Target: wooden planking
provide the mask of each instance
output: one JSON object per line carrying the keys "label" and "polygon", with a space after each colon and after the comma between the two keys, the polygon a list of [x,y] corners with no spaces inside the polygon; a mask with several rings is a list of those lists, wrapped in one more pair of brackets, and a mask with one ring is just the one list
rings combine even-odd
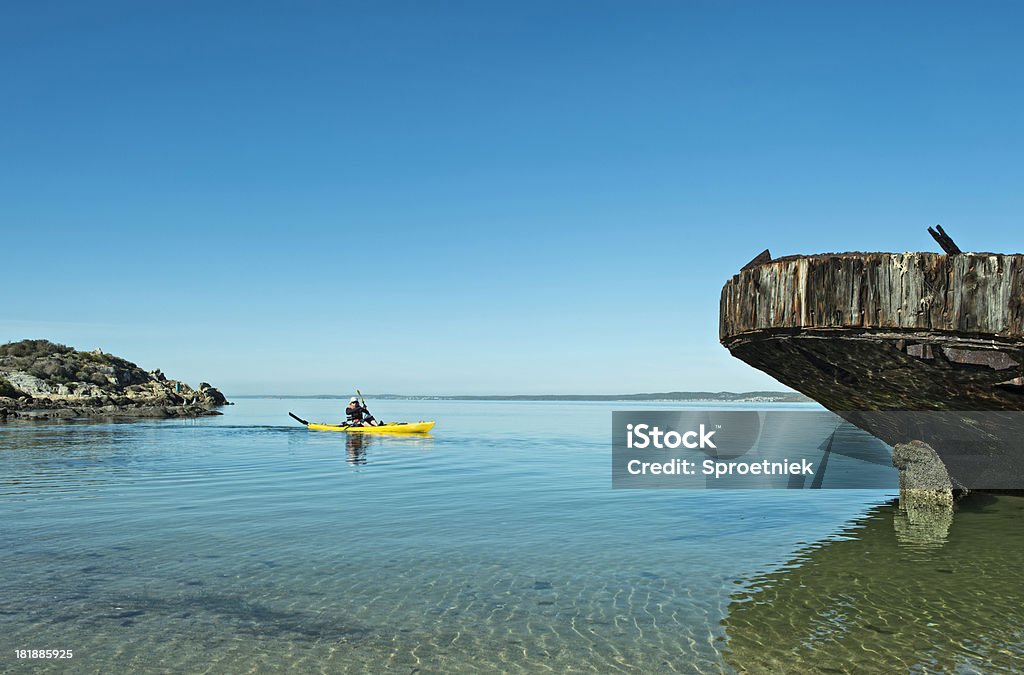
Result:
{"label": "wooden planking", "polygon": [[851,253],[787,258],[768,262],[742,271],[725,284],[721,295],[720,336],[723,340],[731,336],[768,329],[833,328],[864,328],[948,331],[1004,337],[1024,337],[1024,255],[966,254],[953,256],[931,253]]}

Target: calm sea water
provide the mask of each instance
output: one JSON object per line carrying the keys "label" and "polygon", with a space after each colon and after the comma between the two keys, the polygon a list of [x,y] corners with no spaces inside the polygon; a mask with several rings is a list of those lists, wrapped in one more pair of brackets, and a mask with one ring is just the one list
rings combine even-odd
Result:
{"label": "calm sea water", "polygon": [[[359,437],[309,431],[287,418],[288,410],[314,420],[338,419],[343,401],[242,399],[222,417],[191,420],[0,426],[0,671],[17,672],[480,672],[517,671],[760,672],[768,670],[961,671],[1012,669],[1024,659],[1023,596],[1017,570],[1024,500],[981,498],[963,507],[955,520],[923,534],[888,504],[892,491],[612,490],[610,474],[610,412],[627,404],[385,401],[370,405],[381,418],[440,421],[431,437]],[[15,649],[71,649],[70,662],[18,660]]]}

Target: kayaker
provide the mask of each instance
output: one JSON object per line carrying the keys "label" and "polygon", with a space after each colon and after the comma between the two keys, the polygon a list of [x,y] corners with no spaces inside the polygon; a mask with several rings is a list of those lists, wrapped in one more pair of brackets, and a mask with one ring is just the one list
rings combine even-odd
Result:
{"label": "kayaker", "polygon": [[353,426],[362,426],[364,409],[363,408],[356,397],[352,397],[349,402],[346,408],[346,424]]}
{"label": "kayaker", "polygon": [[361,404],[357,397],[352,397],[346,409],[346,423],[352,426],[374,426],[379,424],[374,418],[367,408]]}

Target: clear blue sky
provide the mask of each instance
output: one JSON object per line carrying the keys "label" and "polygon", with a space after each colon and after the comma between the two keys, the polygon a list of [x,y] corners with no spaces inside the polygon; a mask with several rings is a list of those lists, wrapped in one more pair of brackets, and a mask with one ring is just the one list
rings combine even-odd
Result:
{"label": "clear blue sky", "polygon": [[209,380],[230,393],[404,392],[408,393],[615,392],[782,387],[731,357],[717,342],[718,294],[727,278],[765,246],[776,255],[837,250],[936,250],[925,226],[941,222],[966,250],[1024,251],[1024,40],[1024,5],[1010,2],[516,2],[88,2],[7,4],[0,22],[0,238],[5,284],[0,309],[0,341],[42,336],[89,350],[96,346],[189,381]]}

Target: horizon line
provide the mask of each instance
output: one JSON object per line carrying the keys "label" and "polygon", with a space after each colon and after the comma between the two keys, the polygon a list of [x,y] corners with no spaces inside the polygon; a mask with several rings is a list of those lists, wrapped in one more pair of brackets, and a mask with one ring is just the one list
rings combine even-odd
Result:
{"label": "horizon line", "polygon": [[[605,394],[542,394],[538,393],[528,394],[406,394],[382,393],[364,394],[363,398],[394,399],[433,399],[464,400],[485,399],[496,400],[519,399],[605,399],[609,400],[654,397],[691,397],[702,396],[727,397],[751,397],[755,396],[786,397],[804,399],[809,398],[799,392],[779,390],[721,391],[700,390],[696,391],[678,391]],[[351,398],[352,394],[334,394],[330,393],[312,394],[289,394],[261,393],[259,394],[231,394],[236,398],[306,398],[339,399]]]}

